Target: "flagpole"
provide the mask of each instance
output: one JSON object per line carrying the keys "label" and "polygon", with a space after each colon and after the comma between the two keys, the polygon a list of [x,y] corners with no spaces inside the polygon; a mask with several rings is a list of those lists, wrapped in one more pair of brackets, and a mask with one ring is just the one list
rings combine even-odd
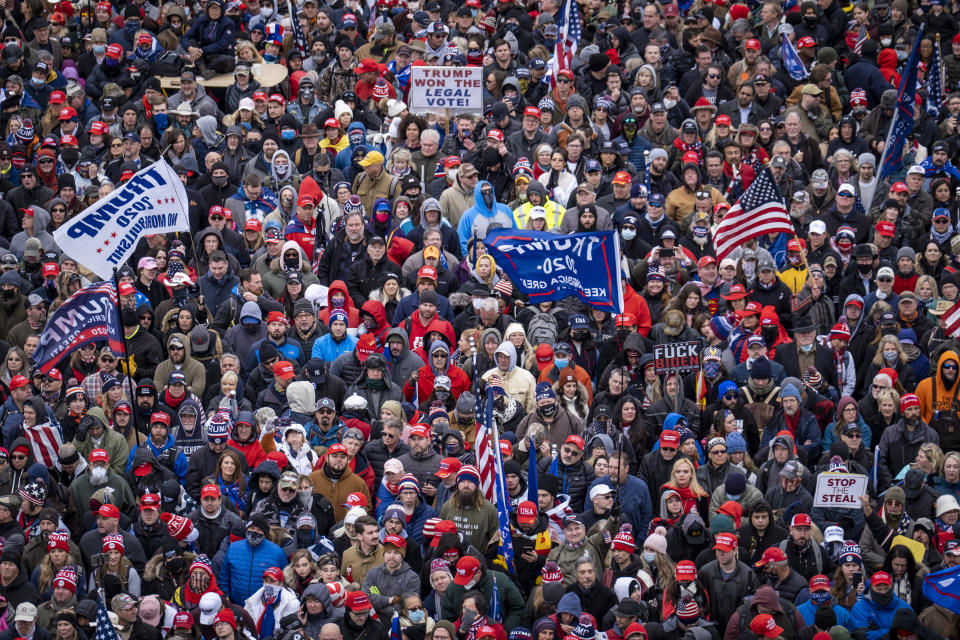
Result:
{"label": "flagpole", "polygon": [[126,364],[126,374],[129,385],[130,384],[133,397],[129,398],[131,405],[131,411],[134,427],[137,432],[146,434],[140,430],[138,411],[136,410],[135,401],[136,401],[135,394],[136,385],[133,384],[133,375],[131,371],[131,365],[124,323],[122,319],[122,313],[123,311],[120,300],[119,284],[119,272],[118,268],[114,267],[113,272],[113,280],[116,293],[116,303],[120,333],[122,339],[121,346],[123,353],[123,359]]}

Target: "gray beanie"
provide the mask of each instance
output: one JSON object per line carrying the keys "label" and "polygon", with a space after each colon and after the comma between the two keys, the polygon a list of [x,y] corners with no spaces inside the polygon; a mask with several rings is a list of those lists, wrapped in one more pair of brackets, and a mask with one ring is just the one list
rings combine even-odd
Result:
{"label": "gray beanie", "polygon": [[859,165],[866,164],[871,166],[876,167],[876,158],[874,154],[869,152],[864,152],[859,155],[857,159]]}
{"label": "gray beanie", "polygon": [[907,258],[912,261],[916,261],[916,253],[912,248],[908,246],[904,246],[899,249],[897,254],[897,258],[898,262],[901,258]]}

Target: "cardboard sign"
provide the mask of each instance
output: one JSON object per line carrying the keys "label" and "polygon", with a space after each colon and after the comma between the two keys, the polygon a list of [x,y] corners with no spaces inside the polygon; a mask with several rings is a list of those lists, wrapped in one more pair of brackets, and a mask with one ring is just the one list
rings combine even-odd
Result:
{"label": "cardboard sign", "polygon": [[813,507],[856,509],[861,509],[860,497],[867,493],[867,476],[860,474],[838,473],[821,473],[818,477]]}
{"label": "cardboard sign", "polygon": [[483,70],[479,67],[437,67],[415,66],[411,68],[408,102],[410,112],[415,114],[452,112],[456,114],[466,113],[475,114],[483,114]]}
{"label": "cardboard sign", "polygon": [[658,375],[670,373],[685,373],[700,369],[700,352],[702,343],[698,341],[691,342],[655,345],[653,350],[655,370]]}

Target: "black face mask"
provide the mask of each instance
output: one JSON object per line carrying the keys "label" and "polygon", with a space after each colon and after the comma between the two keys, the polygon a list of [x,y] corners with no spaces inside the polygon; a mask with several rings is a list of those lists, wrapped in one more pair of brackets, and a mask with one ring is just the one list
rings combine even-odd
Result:
{"label": "black face mask", "polygon": [[315,534],[312,529],[297,529],[297,546],[302,549],[308,547],[313,544]]}
{"label": "black face mask", "polygon": [[589,335],[589,331],[585,330],[576,330],[571,332],[571,337],[577,341],[581,341],[586,340]]}
{"label": "black face mask", "polygon": [[292,268],[299,268],[299,257],[284,257],[284,266]]}
{"label": "black face mask", "polygon": [[776,342],[779,333],[777,327],[771,327],[762,327],[761,334],[765,342],[768,347],[772,345]]}
{"label": "black face mask", "polygon": [[628,330],[622,329],[618,329],[616,333],[618,338],[621,342],[625,340],[625,338],[632,333]]}
{"label": "black face mask", "polygon": [[68,165],[75,165],[79,159],[80,155],[79,150],[74,148],[66,148],[61,151],[61,157],[64,162]]}
{"label": "black face mask", "polygon": [[857,270],[861,275],[865,276],[869,274],[872,270],[872,264],[863,264],[857,263]]}
{"label": "black face mask", "polygon": [[538,410],[543,415],[547,417],[551,417],[556,413],[557,409],[556,403],[551,403],[551,404],[540,406]]}
{"label": "black face mask", "polygon": [[182,558],[173,558],[166,563],[167,568],[170,573],[175,574],[179,574],[183,569],[186,561]]}
{"label": "black face mask", "polygon": [[260,151],[260,141],[247,141],[244,146],[247,151],[253,154],[258,154]]}
{"label": "black face mask", "polygon": [[485,205],[489,208],[493,207],[494,198],[492,192],[481,192],[482,199]]}
{"label": "black face mask", "polygon": [[816,16],[812,17],[805,16],[802,21],[808,26],[814,26],[816,25],[818,21]]}
{"label": "black face mask", "polygon": [[2,297],[7,300],[11,300],[16,296],[15,289],[10,289],[6,289],[2,290]]}
{"label": "black face mask", "polygon": [[224,187],[228,185],[229,181],[229,176],[221,176],[219,177],[211,177],[211,181],[215,186],[220,187]]}
{"label": "black face mask", "polygon": [[871,598],[874,602],[880,606],[885,606],[889,604],[892,600],[894,595],[892,589],[884,594],[878,593],[875,589],[870,589]]}

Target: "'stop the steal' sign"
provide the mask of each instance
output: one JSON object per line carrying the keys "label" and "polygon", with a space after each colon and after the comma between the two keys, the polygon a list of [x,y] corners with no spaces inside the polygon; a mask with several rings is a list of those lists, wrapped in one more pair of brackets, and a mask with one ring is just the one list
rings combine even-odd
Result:
{"label": "'stop the steal' sign", "polygon": [[655,345],[653,350],[655,372],[659,375],[670,373],[684,373],[700,369],[700,353],[701,343],[697,341],[690,342],[662,344]]}
{"label": "'stop the steal' sign", "polygon": [[415,66],[411,68],[408,101],[410,113],[442,113],[450,109],[457,114],[464,113],[482,114],[483,110],[483,100],[482,67],[437,67]]}
{"label": "'stop the steal' sign", "polygon": [[861,509],[860,496],[867,494],[867,476],[861,474],[833,473],[820,473],[817,479],[816,493],[813,505],[815,507],[854,509]]}

